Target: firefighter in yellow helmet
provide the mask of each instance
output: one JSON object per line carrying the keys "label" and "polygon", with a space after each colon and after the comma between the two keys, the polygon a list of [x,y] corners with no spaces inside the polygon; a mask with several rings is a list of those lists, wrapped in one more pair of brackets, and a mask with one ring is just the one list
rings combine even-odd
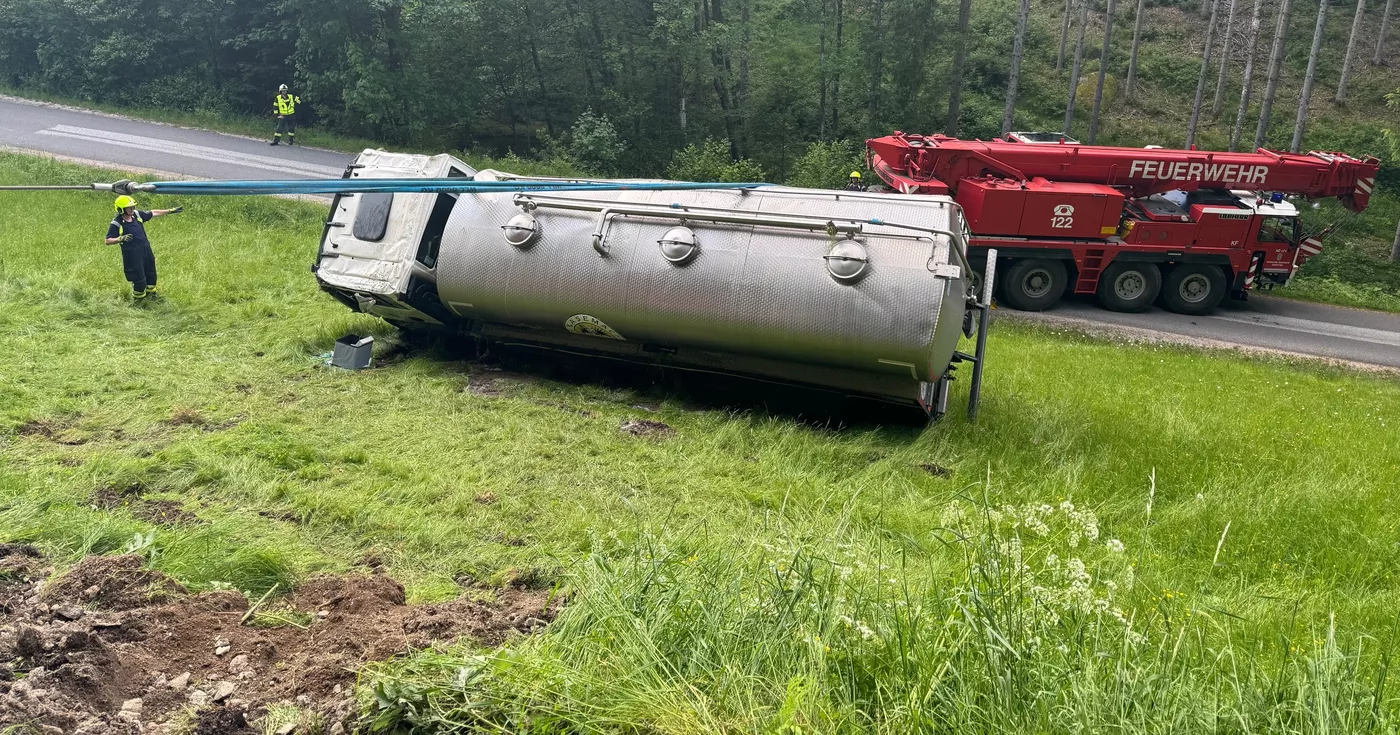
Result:
{"label": "firefighter in yellow helmet", "polygon": [[281,134],[286,133],[288,145],[295,145],[296,109],[301,101],[296,95],[291,94],[287,85],[282,83],[274,100],[273,112],[277,120],[276,130],[270,145],[274,146],[279,145]]}
{"label": "firefighter in yellow helmet", "polygon": [[848,191],[864,191],[865,189],[862,183],[861,173],[858,171],[852,171],[849,177],[848,183],[845,188]]}
{"label": "firefighter in yellow helmet", "polygon": [[157,275],[155,258],[143,224],[153,218],[183,212],[182,206],[164,210],[137,210],[133,197],[122,195],[115,202],[116,213],[109,226],[105,241],[107,245],[120,245],[125,276],[132,286],[135,303],[147,303],[160,298],[157,293]]}

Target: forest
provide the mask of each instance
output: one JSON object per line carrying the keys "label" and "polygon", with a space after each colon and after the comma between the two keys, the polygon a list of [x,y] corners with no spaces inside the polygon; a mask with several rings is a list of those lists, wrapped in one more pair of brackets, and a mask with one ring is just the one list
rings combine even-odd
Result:
{"label": "forest", "polygon": [[[1387,156],[1385,94],[1400,85],[1382,57],[1391,4],[1337,3],[1318,30],[1319,53],[1309,54],[1315,7],[1297,0],[1033,0],[490,0],[0,0],[0,86],[132,107],[249,115],[268,114],[278,83],[289,83],[305,102],[302,122],[392,145],[567,157],[581,170],[608,175],[657,175],[723,157],[740,162],[732,175],[791,180],[813,166],[834,170],[860,159],[861,139],[898,130],[988,138],[1008,129],[1068,130],[1101,143],[1185,145],[1192,125],[1193,93],[1204,102],[1190,142],[1223,149],[1228,145],[1247,65],[1253,78],[1242,144],[1249,147],[1276,49],[1280,86],[1265,144],[1286,149],[1309,61],[1317,76],[1308,146]],[[1342,72],[1352,77],[1347,101],[1334,102]],[[1273,48],[1280,14],[1285,16],[1283,47]]]}

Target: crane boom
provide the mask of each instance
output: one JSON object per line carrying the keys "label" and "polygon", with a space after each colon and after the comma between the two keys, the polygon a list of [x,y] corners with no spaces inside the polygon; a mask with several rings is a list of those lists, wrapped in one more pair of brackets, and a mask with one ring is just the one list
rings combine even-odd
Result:
{"label": "crane boom", "polygon": [[1138,197],[1175,190],[1240,189],[1300,195],[1309,198],[1337,197],[1348,210],[1359,212],[1367,208],[1379,167],[1378,158],[1358,158],[1339,152],[1282,153],[1261,149],[1253,153],[1240,153],[1083,145],[1071,142],[1041,144],[998,139],[990,141],[962,140],[939,135],[895,134],[867,141],[873,169],[897,188],[908,193],[956,193],[963,179],[991,176],[1026,181],[1040,177],[1054,182],[1100,184],[1124,190],[1129,196]]}

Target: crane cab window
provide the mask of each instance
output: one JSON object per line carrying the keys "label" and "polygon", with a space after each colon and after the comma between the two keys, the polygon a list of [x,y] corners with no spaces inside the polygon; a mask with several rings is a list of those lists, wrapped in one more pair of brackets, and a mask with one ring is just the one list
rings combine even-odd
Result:
{"label": "crane cab window", "polygon": [[357,209],[352,231],[353,236],[357,239],[366,242],[379,242],[386,234],[394,194],[390,193],[368,193],[361,196]]}
{"label": "crane cab window", "polygon": [[1261,218],[1258,241],[1262,243],[1273,243],[1292,244],[1297,242],[1300,224],[1296,217],[1289,217],[1274,216]]}
{"label": "crane cab window", "polygon": [[429,269],[435,268],[446,226],[457,200],[457,194],[439,193],[436,198],[435,203],[419,243],[416,260]]}

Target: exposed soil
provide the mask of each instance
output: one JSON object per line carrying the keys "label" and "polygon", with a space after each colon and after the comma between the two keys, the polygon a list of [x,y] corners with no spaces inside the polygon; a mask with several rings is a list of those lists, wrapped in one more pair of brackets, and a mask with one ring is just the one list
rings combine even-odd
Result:
{"label": "exposed soil", "polygon": [[659,421],[643,419],[625,420],[620,427],[621,431],[632,436],[661,438],[674,434],[675,430],[669,425]]}
{"label": "exposed soil", "polygon": [[33,437],[68,446],[77,446],[89,442],[88,438],[74,433],[72,427],[64,423],[49,419],[34,419],[21,424],[17,429],[17,435],[27,437]]}
{"label": "exposed soil", "polygon": [[92,504],[99,508],[109,510],[125,507],[137,518],[161,525],[191,525],[203,522],[197,515],[184,509],[180,503],[170,500],[157,500],[144,498],[145,488],[140,482],[124,485],[108,484],[100,487],[92,494]]}
{"label": "exposed soil", "polygon": [[56,579],[38,552],[24,545],[0,545],[0,662],[0,728],[26,723],[33,731],[84,735],[170,732],[179,727],[207,734],[252,733],[269,705],[287,702],[327,718],[333,732],[349,731],[353,723],[355,672],[366,663],[467,635],[486,645],[499,645],[511,636],[541,629],[557,610],[546,592],[512,588],[497,591],[493,603],[462,599],[434,605],[406,605],[402,586],[386,576],[314,577],[275,605],[282,617],[307,622],[272,628],[243,625],[251,603],[238,592],[189,593],[177,581],[147,568],[139,556],[90,557]]}

